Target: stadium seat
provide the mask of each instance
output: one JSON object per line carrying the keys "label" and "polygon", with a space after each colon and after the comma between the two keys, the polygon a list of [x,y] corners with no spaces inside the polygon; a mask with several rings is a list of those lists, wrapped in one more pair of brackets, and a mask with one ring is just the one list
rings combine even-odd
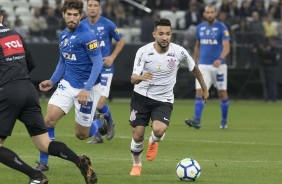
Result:
{"label": "stadium seat", "polygon": [[170,20],[171,22],[171,24],[172,28],[176,28],[177,23],[177,19],[175,13],[171,12],[173,11],[165,10],[161,10],[159,13],[161,18],[166,18]]}
{"label": "stadium seat", "polygon": [[14,7],[20,7],[25,8],[29,8],[30,6],[27,0],[13,0],[13,3]]}
{"label": "stadium seat", "polygon": [[41,7],[42,5],[42,1],[40,0],[29,0],[29,3],[30,7]]}
{"label": "stadium seat", "polygon": [[3,7],[8,7],[13,8],[14,6],[13,2],[9,0],[0,0],[0,6]]}
{"label": "stadium seat", "polygon": [[15,10],[15,14],[21,16],[26,15],[30,15],[31,13],[29,9],[29,7],[17,7]]}
{"label": "stadium seat", "polygon": [[185,20],[185,16],[186,12],[184,11],[177,10],[179,11],[175,11],[177,12],[175,13],[179,28],[182,29],[184,29],[186,25],[184,24],[186,23]]}

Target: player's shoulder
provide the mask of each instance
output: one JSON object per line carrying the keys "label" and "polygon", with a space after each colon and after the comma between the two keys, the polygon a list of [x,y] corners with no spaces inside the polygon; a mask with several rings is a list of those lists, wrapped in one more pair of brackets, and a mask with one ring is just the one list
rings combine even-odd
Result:
{"label": "player's shoulder", "polygon": [[83,23],[81,24],[85,24],[84,25],[89,23],[87,16],[86,18],[85,18],[79,22]]}
{"label": "player's shoulder", "polygon": [[115,23],[109,19],[102,16],[99,17],[99,22],[105,25],[114,26],[115,26]]}
{"label": "player's shoulder", "polygon": [[170,50],[172,50],[176,53],[180,53],[186,50],[185,49],[185,48],[177,44],[171,42],[169,48],[170,46]]}
{"label": "player's shoulder", "polygon": [[227,26],[222,22],[217,20],[215,23],[215,26],[222,28],[226,28]]}

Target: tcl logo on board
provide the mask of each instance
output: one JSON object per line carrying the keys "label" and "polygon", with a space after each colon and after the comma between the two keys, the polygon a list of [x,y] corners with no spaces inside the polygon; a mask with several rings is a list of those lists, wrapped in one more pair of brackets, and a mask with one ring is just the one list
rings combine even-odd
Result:
{"label": "tcl logo on board", "polygon": [[12,35],[0,39],[0,44],[3,50],[3,54],[4,56],[8,56],[16,54],[24,54],[25,52],[23,46],[23,44],[19,36],[20,35]]}

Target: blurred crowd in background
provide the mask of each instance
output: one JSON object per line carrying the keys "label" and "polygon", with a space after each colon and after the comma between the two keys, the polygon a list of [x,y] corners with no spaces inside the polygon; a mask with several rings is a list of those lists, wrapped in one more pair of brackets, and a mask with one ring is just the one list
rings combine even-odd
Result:
{"label": "blurred crowd in background", "polygon": [[[282,36],[282,23],[281,18],[282,0],[131,0],[145,7],[149,8],[152,12],[146,12],[141,8],[134,6],[126,0],[101,0],[101,15],[115,22],[118,27],[120,27],[126,38],[128,43],[148,42],[152,40],[153,21],[159,17],[169,18],[175,31],[176,38],[175,42],[183,42],[184,46],[194,46],[193,41],[195,30],[195,26],[202,21],[203,17],[202,15],[205,4],[215,4],[218,10],[218,19],[227,25],[231,33],[231,35],[237,43],[247,43],[251,41],[259,42],[263,42],[265,38],[273,38],[279,44],[281,44]],[[63,0],[0,0],[1,9],[6,12],[5,21],[6,26],[16,29],[27,41],[34,42],[49,42],[56,41],[59,32],[65,27],[61,12]]]}

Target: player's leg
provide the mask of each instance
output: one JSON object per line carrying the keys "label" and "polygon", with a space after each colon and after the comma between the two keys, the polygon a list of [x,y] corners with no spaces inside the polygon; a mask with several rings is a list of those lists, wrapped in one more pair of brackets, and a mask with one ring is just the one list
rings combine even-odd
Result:
{"label": "player's leg", "polygon": [[229,99],[227,89],[227,66],[226,64],[219,66],[218,72],[216,78],[216,86],[218,91],[218,95],[220,100],[221,114],[222,115],[220,124],[220,128],[223,129],[227,128],[227,121],[229,105]]}
{"label": "player's leg", "polygon": [[[99,132],[98,130],[105,124],[102,120],[97,120],[94,118],[96,109],[100,96],[100,84],[97,84],[91,89],[89,98],[86,105],[83,105],[79,104],[77,99],[76,98],[74,99],[75,111],[75,118],[76,124],[75,131],[76,137],[80,139],[80,140],[84,140],[90,137]],[[80,90],[79,89],[75,89],[75,93],[77,94]]]}
{"label": "player's leg", "polygon": [[102,74],[101,77],[101,96],[98,103],[97,108],[98,112],[103,114],[108,124],[108,132],[106,136],[106,139],[109,140],[113,138],[115,133],[115,128],[114,130],[115,123],[113,120],[110,110],[109,106],[106,103],[110,93],[110,89],[113,75],[112,73],[108,74]]}
{"label": "player's leg", "polygon": [[[73,104],[72,98],[71,94],[72,88],[68,82],[64,80],[61,80],[56,90],[52,96],[51,97],[48,103],[46,115],[44,120],[46,125],[48,129],[48,133],[52,142],[55,138],[55,127],[56,125],[63,116],[68,113],[68,112],[71,108]],[[49,155],[41,151],[40,155],[40,159],[37,166],[36,165],[35,169],[43,171],[47,171],[49,168],[48,164],[49,156]]]}
{"label": "player's leg", "polygon": [[160,142],[164,139],[165,133],[168,127],[173,107],[174,106],[170,103],[158,102],[154,100],[150,100],[150,103],[153,108],[152,108],[151,112],[152,126],[152,130],[151,135],[148,142],[148,147],[146,155],[147,160],[151,161],[154,160],[157,155],[158,151],[158,142]]}
{"label": "player's leg", "polygon": [[[188,126],[193,127],[198,129],[201,128],[201,120],[202,114],[204,107],[205,104],[203,99],[202,98],[202,92],[201,87],[198,81],[196,79],[195,85],[196,91],[194,107],[194,115],[193,119],[186,119],[185,122]],[[212,84],[212,80],[210,68],[211,66],[199,65],[199,68],[202,73],[204,80],[209,90]]]}
{"label": "player's leg", "polygon": [[148,99],[145,97],[135,92],[133,92],[130,105],[131,112],[130,117],[130,124],[132,127],[132,137],[130,150],[132,155],[133,165],[130,174],[132,176],[140,176],[141,174],[142,167],[141,158],[141,154],[143,150],[143,144],[145,129],[146,126],[148,126],[150,119],[150,110],[146,103]]}
{"label": "player's leg", "polygon": [[130,174],[132,176],[139,176],[141,175],[142,165],[141,159],[141,155],[143,151],[143,143],[145,130],[145,126],[134,126],[136,127],[132,127],[132,133],[133,133],[131,142],[131,146],[130,151],[131,149],[131,154],[133,162],[132,168]]}
{"label": "player's leg", "polygon": [[[80,170],[86,182],[86,183],[93,184],[97,182],[97,178],[95,173],[93,169],[92,168],[90,159],[86,156],[85,155],[81,156],[78,156],[74,151],[67,147],[67,145],[61,142],[55,141],[51,141],[47,133],[43,133],[45,134],[41,134],[33,136],[32,137],[32,141],[41,152],[44,152],[57,157],[73,162]],[[35,130],[34,132],[29,132],[36,134]]]}

